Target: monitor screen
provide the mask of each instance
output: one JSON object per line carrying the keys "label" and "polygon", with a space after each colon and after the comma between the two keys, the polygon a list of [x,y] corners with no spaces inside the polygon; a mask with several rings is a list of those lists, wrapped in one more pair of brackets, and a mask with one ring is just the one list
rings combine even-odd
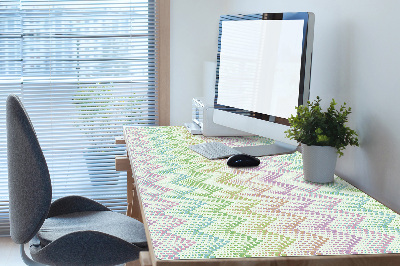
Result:
{"label": "monitor screen", "polygon": [[221,48],[220,57],[220,66],[217,103],[223,105],[264,114],[286,118],[295,113],[295,108],[298,104],[303,32],[304,20],[249,20],[247,21],[222,21],[222,28]]}
{"label": "monitor screen", "polygon": [[306,103],[309,98],[313,36],[314,14],[309,12],[269,13],[246,15],[233,15],[221,16],[218,52],[217,59],[217,69],[213,118],[215,123],[258,135],[268,137],[287,144],[296,145],[296,142],[286,138],[284,131],[288,129],[288,118],[297,111],[295,107]]}

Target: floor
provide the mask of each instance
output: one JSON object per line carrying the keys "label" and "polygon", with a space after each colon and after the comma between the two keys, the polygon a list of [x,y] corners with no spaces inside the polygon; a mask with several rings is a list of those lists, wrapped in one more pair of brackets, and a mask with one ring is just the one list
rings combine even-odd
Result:
{"label": "floor", "polygon": [[12,242],[11,238],[7,237],[0,237],[0,266],[21,266],[25,265],[21,258],[20,253],[20,246]]}

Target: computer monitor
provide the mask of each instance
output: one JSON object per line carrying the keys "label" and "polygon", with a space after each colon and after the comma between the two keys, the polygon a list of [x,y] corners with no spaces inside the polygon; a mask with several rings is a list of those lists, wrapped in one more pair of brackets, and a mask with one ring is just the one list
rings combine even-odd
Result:
{"label": "computer monitor", "polygon": [[259,156],[289,153],[294,152],[297,147],[296,141],[287,139],[284,131],[289,128],[288,118],[296,112],[295,106],[306,104],[309,98],[314,25],[314,14],[309,12],[271,13],[245,15],[233,15],[221,16],[220,23],[219,41],[217,61],[215,95],[213,119],[214,123],[273,139],[276,143],[272,145],[254,146],[235,148],[247,154]]}

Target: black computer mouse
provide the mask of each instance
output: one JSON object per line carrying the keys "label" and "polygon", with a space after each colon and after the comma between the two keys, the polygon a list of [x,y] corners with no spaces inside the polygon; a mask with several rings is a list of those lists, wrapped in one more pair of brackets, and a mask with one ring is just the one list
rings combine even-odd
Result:
{"label": "black computer mouse", "polygon": [[240,167],[257,166],[260,164],[260,160],[258,158],[245,154],[236,154],[238,155],[234,155],[228,158],[227,163],[228,166],[233,167]]}

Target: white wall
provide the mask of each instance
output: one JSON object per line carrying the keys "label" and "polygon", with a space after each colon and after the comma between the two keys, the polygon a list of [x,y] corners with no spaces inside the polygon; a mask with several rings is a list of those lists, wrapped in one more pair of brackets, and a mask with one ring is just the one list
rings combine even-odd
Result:
{"label": "white wall", "polygon": [[[204,61],[215,60],[219,14],[255,13],[293,11],[310,11],[315,13],[316,20],[311,88],[311,100],[320,95],[326,106],[332,97],[340,103],[345,101],[354,109],[350,117],[350,126],[359,132],[361,144],[360,148],[347,148],[343,157],[338,160],[337,174],[400,213],[400,121],[400,105],[399,101],[400,97],[400,32],[397,27],[400,23],[400,0],[338,0],[334,1],[320,0],[245,0],[206,1],[202,0],[171,0],[171,12],[179,15],[172,19],[171,28],[171,118],[172,124],[180,124],[190,120],[190,98],[202,94],[202,65]],[[199,33],[200,28],[209,32],[205,33]]]}
{"label": "white wall", "polygon": [[197,97],[204,96],[203,89],[204,64],[208,61],[216,61],[217,53],[219,16],[224,14],[224,10],[225,0],[171,0],[171,78],[170,84],[171,112],[171,125],[182,125],[186,122],[191,122],[191,101],[193,97]]}

